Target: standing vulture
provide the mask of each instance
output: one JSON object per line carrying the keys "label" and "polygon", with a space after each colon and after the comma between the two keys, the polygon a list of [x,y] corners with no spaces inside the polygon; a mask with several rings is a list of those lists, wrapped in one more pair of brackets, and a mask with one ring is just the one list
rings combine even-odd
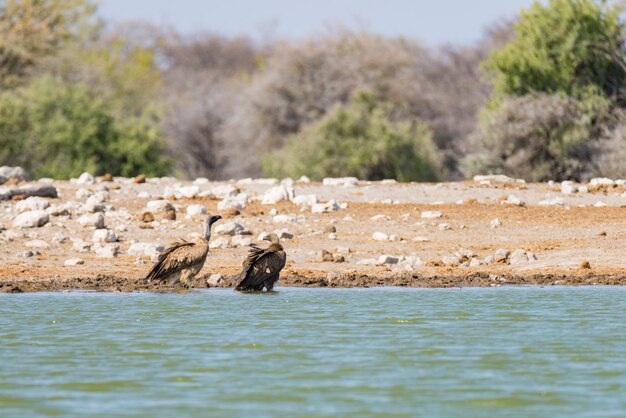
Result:
{"label": "standing vulture", "polygon": [[286,254],[276,234],[273,233],[263,238],[271,243],[267,248],[261,248],[254,244],[250,245],[249,253],[243,264],[243,268],[237,279],[238,283],[235,290],[242,291],[260,291],[265,287],[268,291],[272,290],[274,284],[279,278],[280,271],[285,267],[286,258]]}
{"label": "standing vulture", "polygon": [[194,277],[202,268],[206,259],[209,249],[209,243],[212,224],[221,219],[221,216],[217,215],[208,218],[205,222],[205,233],[203,237],[190,242],[181,239],[181,240],[172,244],[159,256],[157,261],[144,280],[149,283],[154,280],[159,282],[168,281],[171,286],[181,281],[184,286],[189,287]]}

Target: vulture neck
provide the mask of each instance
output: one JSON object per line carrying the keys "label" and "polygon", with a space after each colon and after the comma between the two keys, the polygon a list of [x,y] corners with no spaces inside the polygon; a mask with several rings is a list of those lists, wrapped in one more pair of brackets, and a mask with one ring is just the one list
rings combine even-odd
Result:
{"label": "vulture neck", "polygon": [[209,241],[211,237],[211,224],[207,222],[206,225],[206,229],[204,235],[204,240]]}

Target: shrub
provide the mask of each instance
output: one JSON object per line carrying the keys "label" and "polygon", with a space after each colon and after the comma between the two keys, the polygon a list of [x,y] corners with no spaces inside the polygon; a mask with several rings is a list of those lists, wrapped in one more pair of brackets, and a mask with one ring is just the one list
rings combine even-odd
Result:
{"label": "shrub", "polygon": [[377,180],[392,178],[402,181],[435,181],[439,176],[439,167],[432,139],[432,132],[427,125],[417,119],[403,122],[391,122],[390,117],[390,106],[386,104],[378,104],[370,93],[358,93],[348,105],[338,106],[319,121],[312,124],[291,137],[284,148],[265,157],[264,162],[264,173],[271,176],[289,176],[296,177],[305,174],[317,180],[327,176],[354,176],[364,179]]}
{"label": "shrub", "polygon": [[84,84],[72,84],[53,77],[42,77],[26,87],[3,93],[0,97],[0,164],[20,165],[35,175],[65,178],[78,175],[84,171],[100,174],[107,172],[128,176],[141,172],[153,176],[167,173],[169,164],[157,125],[151,118],[157,118],[156,112],[147,112],[140,117],[131,116],[126,118],[116,117],[107,101]]}
{"label": "shrub", "polygon": [[489,110],[482,115],[481,131],[476,138],[476,148],[480,151],[468,157],[464,162],[466,175],[489,172],[506,174],[532,181],[544,181],[552,179],[574,179],[578,180],[589,177],[595,171],[592,159],[601,133],[597,130],[606,120],[610,102],[602,95],[589,95],[583,100],[579,101],[563,95],[536,94],[527,96],[510,98],[502,102],[496,110]]}

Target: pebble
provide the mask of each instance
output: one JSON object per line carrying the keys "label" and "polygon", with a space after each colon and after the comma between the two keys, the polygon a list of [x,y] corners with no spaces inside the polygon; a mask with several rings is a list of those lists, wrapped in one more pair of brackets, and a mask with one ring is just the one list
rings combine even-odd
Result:
{"label": "pebble", "polygon": [[81,184],[95,184],[95,180],[93,176],[89,173],[88,172],[84,172],[84,173],[80,175],[78,179],[77,178],[76,183]]}
{"label": "pebble", "polygon": [[224,276],[221,274],[211,274],[207,280],[206,281],[207,286],[210,287],[215,287],[222,283],[224,280]]}
{"label": "pebble", "polygon": [[441,211],[425,211],[421,213],[421,218],[424,219],[433,219],[440,218],[443,216]]}
{"label": "pebble", "polygon": [[115,233],[107,229],[96,229],[94,232],[92,239],[93,242],[106,243],[118,242],[117,241],[118,239]]}
{"label": "pebble", "polygon": [[327,235],[328,239],[333,240],[337,240],[337,234],[335,233],[331,233]]}
{"label": "pebble", "polygon": [[188,215],[193,216],[202,215],[207,214],[207,210],[205,206],[199,204],[196,204],[188,206],[186,211]]}
{"label": "pebble", "polygon": [[377,231],[378,232],[374,232],[372,236],[372,239],[378,241],[387,241],[389,240],[389,236],[386,233]]}
{"label": "pebble", "polygon": [[293,200],[295,196],[294,190],[292,186],[285,184],[281,184],[267,190],[261,199],[261,204],[275,204],[281,201],[287,200]]}
{"label": "pebble", "polygon": [[272,220],[273,223],[292,223],[297,222],[298,218],[297,215],[293,214],[278,214],[280,215],[275,215]]}
{"label": "pebble", "polygon": [[518,206],[523,206],[525,205],[524,201],[520,198],[514,195],[509,195],[506,200],[502,201],[501,200],[501,204],[506,204]]}
{"label": "pebble", "polygon": [[101,229],[105,227],[105,223],[104,216],[101,212],[91,214],[87,214],[80,216],[78,220],[79,224],[83,227],[94,227],[97,229]]}
{"label": "pebble", "polygon": [[449,266],[456,266],[461,263],[461,261],[458,256],[454,255],[450,255],[442,257],[441,261],[444,265]]}
{"label": "pebble", "polygon": [[149,201],[145,207],[149,210],[148,211],[165,213],[169,210],[174,210],[174,207],[169,201],[165,200],[152,200],[154,201]]}
{"label": "pebble", "polygon": [[495,229],[503,225],[499,218],[495,218],[490,221],[490,227],[493,229]]}
{"label": "pebble", "polygon": [[27,211],[44,210],[48,208],[50,204],[46,199],[36,196],[32,196],[18,202],[15,206],[16,212],[21,213]]}
{"label": "pebble", "polygon": [[73,243],[72,247],[75,251],[82,252],[88,252],[91,250],[92,244],[88,242],[81,240],[75,240]]}
{"label": "pebble", "polygon": [[128,250],[128,254],[133,256],[137,256],[152,257],[161,253],[165,250],[164,246],[160,244],[151,242],[136,242],[132,243]]}
{"label": "pebble", "polygon": [[82,265],[86,262],[83,259],[79,258],[72,258],[64,261],[64,266],[71,266]]}
{"label": "pebble", "polygon": [[399,258],[397,257],[392,256],[388,255],[380,255],[378,259],[378,264],[384,265],[389,264],[396,264],[399,262]]}
{"label": "pebble", "polygon": [[50,215],[46,212],[42,210],[36,210],[32,211],[28,211],[20,214],[15,217],[12,223],[14,227],[19,228],[32,228],[41,227],[47,224],[50,219]]}
{"label": "pebble", "polygon": [[94,253],[99,257],[104,258],[114,258],[118,256],[119,252],[119,244],[102,244],[98,243],[93,246]]}
{"label": "pebble", "polygon": [[212,249],[216,249],[220,248],[222,249],[231,248],[232,246],[229,239],[225,237],[218,237],[210,242],[209,247]]}
{"label": "pebble", "polygon": [[252,233],[246,229],[242,224],[235,222],[230,222],[218,223],[214,228],[214,232],[219,235],[227,235],[231,236],[238,235],[249,235]]}
{"label": "pebble", "polygon": [[496,250],[494,257],[494,261],[497,262],[506,262],[509,257],[510,253],[508,250],[501,248]]}
{"label": "pebble", "polygon": [[318,203],[318,199],[316,195],[312,194],[308,194],[306,195],[298,195],[293,198],[293,203],[299,206],[313,206],[313,205]]}
{"label": "pebble", "polygon": [[31,248],[35,248],[46,249],[50,247],[49,243],[43,240],[30,240],[32,241],[27,241],[24,245],[27,247]]}

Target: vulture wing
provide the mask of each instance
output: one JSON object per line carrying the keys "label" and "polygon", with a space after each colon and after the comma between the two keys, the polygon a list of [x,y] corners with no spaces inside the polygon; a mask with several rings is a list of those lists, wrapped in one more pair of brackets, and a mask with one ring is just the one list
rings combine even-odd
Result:
{"label": "vulture wing", "polygon": [[264,286],[271,289],[275,281],[278,280],[279,274],[285,264],[286,258],[284,251],[275,251],[270,248],[264,249],[252,244],[248,256],[244,262],[242,271],[238,277],[238,284],[235,290],[248,291],[256,290],[258,291],[262,290]]}
{"label": "vulture wing", "polygon": [[190,268],[199,263],[204,263],[208,250],[208,244],[193,242],[182,240],[170,245],[164,252],[160,254],[156,263],[145,278],[146,282],[156,280],[160,282],[166,280],[169,276],[178,272],[184,269]]}

